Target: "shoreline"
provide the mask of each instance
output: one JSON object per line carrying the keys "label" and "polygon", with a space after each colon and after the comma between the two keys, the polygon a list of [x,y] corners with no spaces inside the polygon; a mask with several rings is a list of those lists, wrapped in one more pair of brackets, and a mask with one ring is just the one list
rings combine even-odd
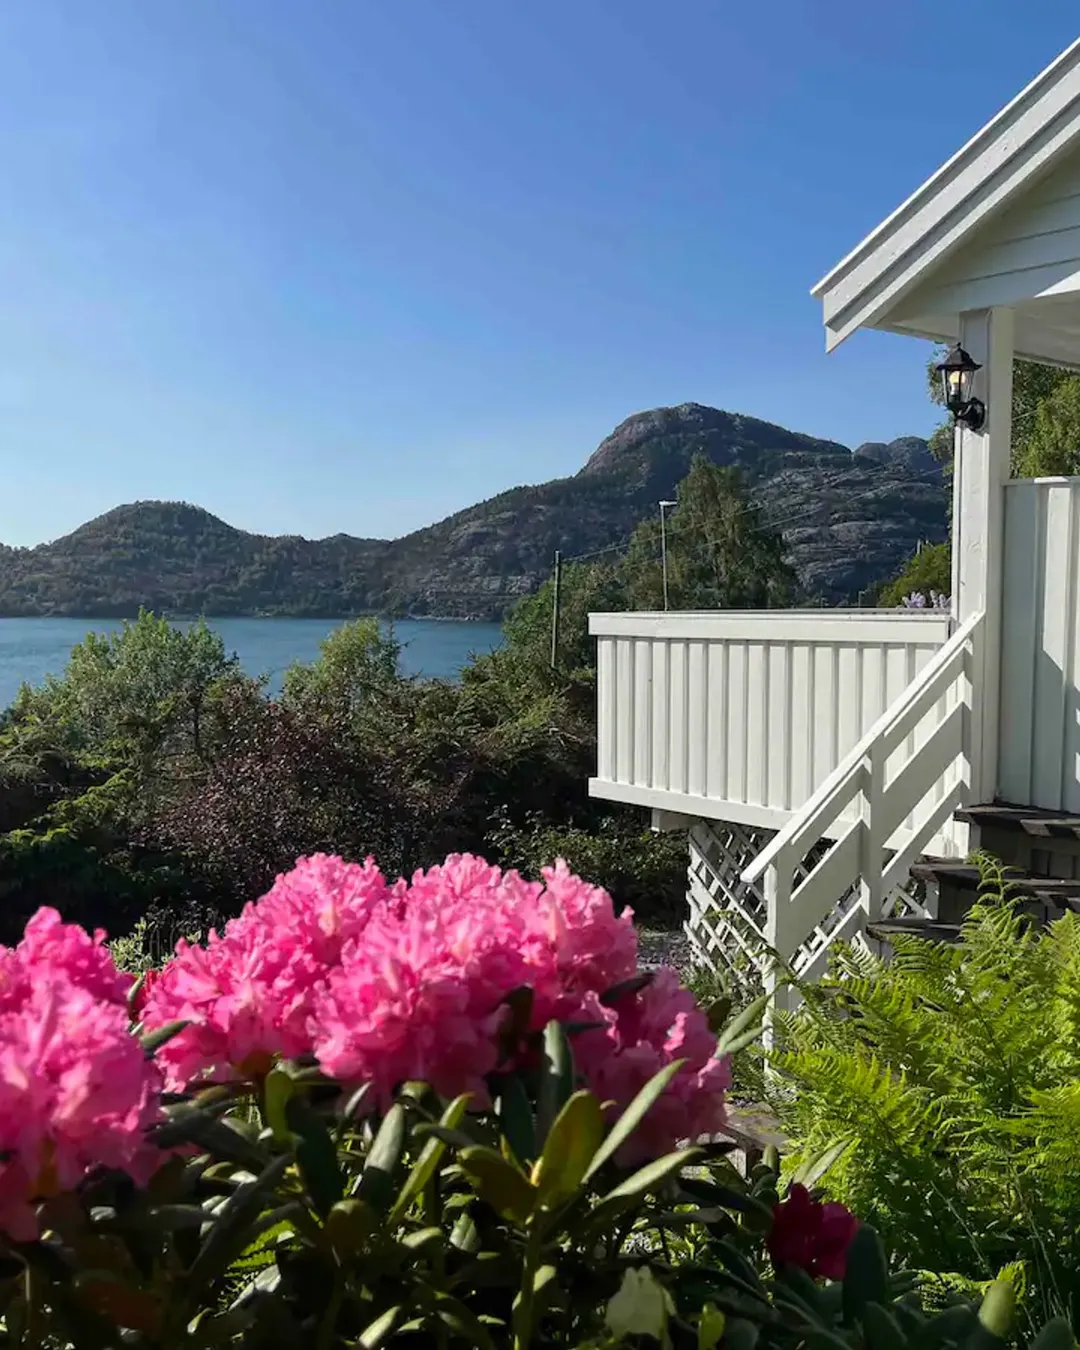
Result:
{"label": "shoreline", "polygon": [[[264,613],[257,612],[201,613],[171,612],[151,609],[147,611],[170,622],[189,623],[204,619],[208,622],[247,619],[265,621],[344,623],[366,618],[375,618],[385,623],[408,622],[456,623],[502,626],[505,617],[489,618],[477,616],[396,614],[392,615],[371,611],[358,613],[328,614]],[[137,612],[82,614],[76,613],[20,614],[0,614],[0,621],[40,621],[69,620],[89,623],[100,622],[112,623],[135,620],[138,616]]]}

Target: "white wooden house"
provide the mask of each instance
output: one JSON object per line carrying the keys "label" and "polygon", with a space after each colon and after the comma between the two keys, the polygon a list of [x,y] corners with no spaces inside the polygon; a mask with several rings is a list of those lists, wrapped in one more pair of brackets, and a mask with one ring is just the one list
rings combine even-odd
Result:
{"label": "white wooden house", "polygon": [[822,972],[831,943],[896,916],[939,922],[937,891],[911,887],[911,866],[929,859],[961,860],[981,842],[1012,853],[1030,872],[1058,877],[1031,887],[1047,900],[1080,897],[1080,597],[1080,479],[1009,480],[1013,357],[1080,368],[1080,41],[1076,42],[816,285],[830,350],[866,326],[961,345],[980,365],[973,392],[986,406],[981,427],[958,426],[954,510],[952,613],[828,611],[593,614],[590,627],[598,642],[598,767],[589,787],[593,796],[650,807],[656,828],[687,830],[690,854],[688,930],[705,960],[729,962],[740,949],[760,965],[755,932],[810,978]]}

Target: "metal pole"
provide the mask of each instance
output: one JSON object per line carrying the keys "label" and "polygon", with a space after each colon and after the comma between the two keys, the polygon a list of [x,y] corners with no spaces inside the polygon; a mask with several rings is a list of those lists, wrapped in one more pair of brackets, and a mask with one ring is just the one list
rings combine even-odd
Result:
{"label": "metal pole", "polygon": [[668,503],[662,500],[659,504],[661,529],[663,609],[668,612],[669,606],[668,577],[668,565],[666,535],[666,519],[665,510]]}
{"label": "metal pole", "polygon": [[550,666],[553,671],[557,669],[558,659],[559,628],[560,612],[562,555],[560,550],[555,550],[554,557],[553,590],[553,607],[552,614]]}

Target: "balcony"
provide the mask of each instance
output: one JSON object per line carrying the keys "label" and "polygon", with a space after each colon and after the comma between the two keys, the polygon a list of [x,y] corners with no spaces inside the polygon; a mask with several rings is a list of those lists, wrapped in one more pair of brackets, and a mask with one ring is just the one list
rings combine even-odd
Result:
{"label": "balcony", "polygon": [[[754,612],[609,613],[591,615],[590,630],[598,642],[598,767],[590,783],[590,795],[690,817],[722,820],[765,829],[781,829],[949,639],[949,615],[922,611],[799,610]],[[917,734],[919,741],[932,732],[935,716]]]}

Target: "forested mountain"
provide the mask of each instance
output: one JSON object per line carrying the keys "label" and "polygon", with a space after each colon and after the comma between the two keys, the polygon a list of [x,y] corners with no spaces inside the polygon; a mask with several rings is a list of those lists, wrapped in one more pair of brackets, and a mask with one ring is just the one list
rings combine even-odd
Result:
{"label": "forested mountain", "polygon": [[339,616],[363,612],[499,618],[515,599],[534,590],[549,573],[555,548],[570,556],[619,544],[674,491],[698,451],[717,464],[738,466],[767,522],[782,530],[789,556],[808,598],[839,604],[894,573],[921,539],[945,539],[947,488],[923,441],[912,437],[854,450],[750,418],[691,403],[639,413],[620,424],[573,477],[511,489],[410,535],[391,541],[338,536],[313,542],[296,536],[268,537],[241,531],[196,506],[169,502],[142,502],[118,507],[60,539],[31,549],[0,548],[0,615],[126,616],[145,606],[168,614],[263,614]]}

